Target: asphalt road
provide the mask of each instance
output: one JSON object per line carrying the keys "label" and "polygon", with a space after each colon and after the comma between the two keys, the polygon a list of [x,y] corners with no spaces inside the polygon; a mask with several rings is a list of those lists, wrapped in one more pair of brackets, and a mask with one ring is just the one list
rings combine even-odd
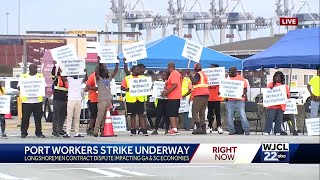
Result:
{"label": "asphalt road", "polygon": [[[47,180],[52,179],[70,180],[91,179],[154,179],[207,179],[220,178],[224,180],[234,179],[241,180],[255,179],[264,180],[269,180],[273,178],[294,180],[309,179],[307,180],[319,179],[319,164],[309,165],[305,164],[301,165],[285,164],[190,164],[0,164],[0,179],[43,179]],[[51,124],[43,123],[43,131],[47,138],[41,139],[34,136],[34,126],[31,121],[29,132],[29,136],[25,139],[21,139],[19,128],[15,126],[19,123],[15,120],[7,120],[7,129],[8,139],[0,139],[0,143],[186,143],[235,144],[252,144],[266,142],[312,143],[319,143],[319,137],[315,136],[308,136],[300,134],[299,136],[263,136],[260,134],[256,135],[253,133],[249,136],[240,135],[230,136],[226,133],[221,135],[216,133],[198,136],[191,135],[191,131],[181,131],[180,135],[172,137],[170,136],[165,136],[161,130],[158,136],[129,136],[129,132],[125,132],[117,133],[119,137],[114,137],[110,138],[86,136],[83,138],[73,138],[65,139],[62,137],[51,137]],[[83,126],[80,131],[85,133],[85,126]]]}

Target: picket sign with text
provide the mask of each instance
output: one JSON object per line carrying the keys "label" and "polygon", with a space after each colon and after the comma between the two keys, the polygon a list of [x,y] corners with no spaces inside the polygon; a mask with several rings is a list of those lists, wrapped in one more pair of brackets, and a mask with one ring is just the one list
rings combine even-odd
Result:
{"label": "picket sign with text", "polygon": [[126,59],[126,62],[132,62],[143,59],[147,58],[147,53],[144,41],[139,41],[139,42],[128,44],[122,46],[123,57],[127,58]]}
{"label": "picket sign with text", "polygon": [[46,84],[45,82],[45,78],[27,78],[29,79],[24,78],[20,78],[19,85],[20,85],[20,89],[21,97],[44,97],[45,95],[45,88]]}
{"label": "picket sign with text", "polygon": [[297,105],[296,99],[291,98],[287,100],[286,105],[286,112],[285,110],[284,114],[298,114]]}
{"label": "picket sign with text", "polygon": [[224,79],[220,81],[220,85],[219,89],[220,95],[219,95],[220,97],[229,98],[234,98],[241,99],[243,94],[244,84],[244,82],[243,81],[235,80]]}
{"label": "picket sign with text", "polygon": [[114,116],[111,116],[112,123],[114,131],[117,132],[123,131],[127,131],[126,124],[126,117],[123,115],[118,115]]}
{"label": "picket sign with text", "polygon": [[145,77],[141,78],[135,78],[129,79],[129,92],[132,97],[139,96],[143,96],[152,95],[152,81],[151,77]]}
{"label": "picket sign with text", "polygon": [[318,116],[317,118],[313,118],[305,119],[306,126],[307,130],[308,136],[320,136],[320,119]]}
{"label": "picket sign with text", "polygon": [[198,43],[188,40],[186,40],[185,43],[182,54],[182,56],[188,59],[198,63],[200,62],[201,54],[202,54],[203,46]]}
{"label": "picket sign with text", "polygon": [[99,55],[101,59],[100,58],[100,63],[119,63],[119,60],[117,58],[117,54],[116,50],[114,46],[100,46],[99,48],[98,55]]}
{"label": "picket sign with text", "polygon": [[9,95],[0,95],[0,114],[9,114],[10,112],[10,102],[11,96]]}
{"label": "picket sign with text", "polygon": [[71,59],[67,60],[62,60],[60,64],[60,67],[62,71],[61,74],[63,76],[68,76],[81,75],[85,75],[84,68],[85,70],[85,60],[83,59]]}
{"label": "picket sign with text", "polygon": [[182,99],[180,100],[180,104],[179,113],[182,113],[189,112],[190,107],[188,106],[190,106],[189,103],[189,99],[188,98],[186,99]]}
{"label": "picket sign with text", "polygon": [[165,86],[165,82],[159,81],[155,81],[153,84],[153,90],[152,97],[157,98],[161,98],[161,92],[164,91]]}
{"label": "picket sign with text", "polygon": [[206,68],[201,70],[207,75],[208,79],[209,86],[219,85],[221,80],[225,79],[225,67],[218,67],[214,68]]}
{"label": "picket sign with text", "polygon": [[281,85],[281,86],[274,87],[271,89],[269,88],[263,89],[263,106],[266,107],[277,105],[286,104],[287,100],[286,86],[285,85]]}
{"label": "picket sign with text", "polygon": [[111,90],[111,94],[115,96],[117,95],[117,90],[116,83],[115,79],[112,79],[110,85]]}
{"label": "picket sign with text", "polygon": [[58,66],[62,60],[74,59],[78,59],[78,57],[74,46],[72,45],[63,45],[65,46],[58,47],[50,50],[51,52],[52,58],[57,62]]}

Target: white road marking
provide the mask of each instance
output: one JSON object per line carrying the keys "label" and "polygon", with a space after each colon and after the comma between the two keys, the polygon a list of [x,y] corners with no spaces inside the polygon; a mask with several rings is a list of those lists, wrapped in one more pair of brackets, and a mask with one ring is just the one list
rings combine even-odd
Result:
{"label": "white road marking", "polygon": [[123,168],[107,168],[115,171],[123,172],[124,173],[133,175],[138,176],[153,176],[155,175],[150,175],[134,171],[122,169]]}
{"label": "white road marking", "polygon": [[97,168],[82,168],[85,170],[92,172],[98,173],[104,175],[108,177],[125,177],[124,175],[118,174],[111,172],[107,171]]}
{"label": "white road marking", "polygon": [[37,178],[20,178],[5,174],[1,173],[0,174],[0,179],[11,180],[26,180],[39,179]]}

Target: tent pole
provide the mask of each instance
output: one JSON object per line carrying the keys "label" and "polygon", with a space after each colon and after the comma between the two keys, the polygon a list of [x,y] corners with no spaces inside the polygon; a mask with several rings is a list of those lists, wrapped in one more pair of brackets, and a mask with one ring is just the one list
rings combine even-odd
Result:
{"label": "tent pole", "polygon": [[261,100],[262,90],[262,70],[263,66],[261,66],[260,71],[260,84],[259,82],[260,86],[260,89],[259,96],[260,94],[259,99],[259,104]]}
{"label": "tent pole", "polygon": [[191,60],[189,58],[187,69],[191,68],[190,67]]}
{"label": "tent pole", "polygon": [[[251,94],[252,96],[252,92],[251,89],[254,88],[254,70],[249,70],[253,73],[252,76],[252,87],[250,87],[250,92],[249,99],[252,100],[251,98],[252,98]],[[250,86],[250,81],[249,84]],[[254,101],[254,100],[253,99],[253,101]]]}
{"label": "tent pole", "polygon": [[291,90],[291,86],[292,76],[292,64],[290,64],[290,68],[289,79],[289,90]]}

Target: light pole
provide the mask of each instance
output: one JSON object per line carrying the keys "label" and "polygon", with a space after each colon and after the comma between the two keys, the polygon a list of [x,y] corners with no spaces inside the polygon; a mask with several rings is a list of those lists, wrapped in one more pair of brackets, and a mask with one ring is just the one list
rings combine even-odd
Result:
{"label": "light pole", "polygon": [[18,35],[20,35],[20,6],[21,4],[20,0],[18,0]]}
{"label": "light pole", "polygon": [[8,12],[5,13],[6,17],[6,34],[8,34],[8,27],[9,21],[8,23],[9,19],[8,18],[10,13]]}

